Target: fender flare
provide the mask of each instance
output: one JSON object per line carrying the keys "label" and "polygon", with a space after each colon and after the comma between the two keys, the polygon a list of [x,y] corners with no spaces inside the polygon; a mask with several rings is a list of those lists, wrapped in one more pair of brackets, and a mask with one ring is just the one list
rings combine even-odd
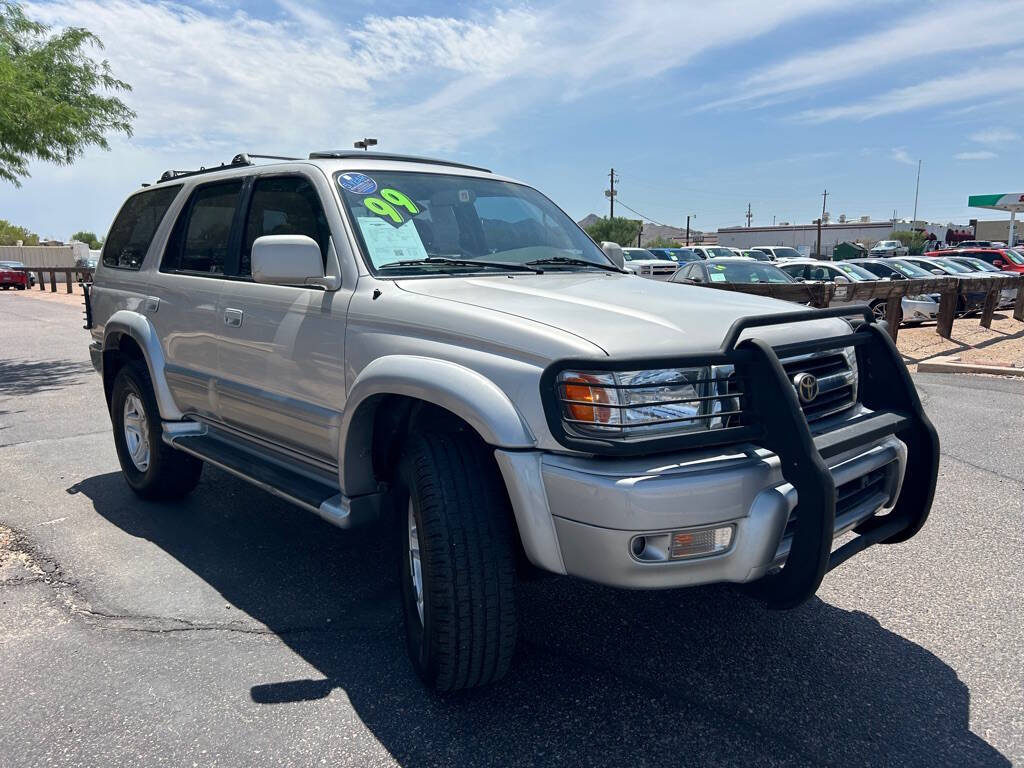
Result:
{"label": "fender flare", "polygon": [[456,363],[413,355],[389,355],[374,360],[361,371],[350,389],[341,421],[339,453],[339,481],[344,494],[351,497],[377,491],[372,462],[372,446],[376,398],[385,395],[401,395],[425,401],[449,411],[467,422],[487,444],[498,448],[527,449],[535,447],[535,438],[509,397],[493,381],[476,371]]}
{"label": "fender flare", "polygon": [[147,317],[138,312],[122,309],[113,313],[104,326],[103,352],[118,348],[117,336],[126,335],[136,342],[142,351],[149,373],[160,415],[163,420],[172,421],[181,420],[183,416],[172,396],[164,374],[165,360],[156,330]]}

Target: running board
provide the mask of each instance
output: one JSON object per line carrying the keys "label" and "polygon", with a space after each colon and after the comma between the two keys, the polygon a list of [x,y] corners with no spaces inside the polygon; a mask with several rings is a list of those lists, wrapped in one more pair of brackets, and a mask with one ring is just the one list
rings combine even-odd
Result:
{"label": "running board", "polygon": [[315,513],[332,524],[342,528],[352,528],[371,522],[379,517],[383,493],[377,493],[351,498],[340,493],[337,485],[317,478],[297,468],[291,468],[285,459],[272,460],[241,446],[235,441],[217,434],[214,430],[201,428],[201,431],[164,431],[163,440],[172,447],[192,455],[293,504]]}

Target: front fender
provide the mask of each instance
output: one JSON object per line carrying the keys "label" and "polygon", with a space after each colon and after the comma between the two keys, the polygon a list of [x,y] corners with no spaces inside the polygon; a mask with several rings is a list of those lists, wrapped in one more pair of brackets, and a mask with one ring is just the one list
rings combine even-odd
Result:
{"label": "front fender", "polygon": [[375,359],[359,373],[349,392],[341,424],[341,438],[339,450],[339,480],[344,494],[351,497],[376,491],[372,460],[372,444],[376,398],[383,395],[400,395],[422,400],[449,411],[467,422],[487,444],[498,448],[527,449],[535,446],[535,439],[511,400],[494,382],[474,370],[452,362],[410,355],[391,355]]}
{"label": "front fender", "polygon": [[129,336],[141,349],[147,366],[161,418],[168,421],[181,420],[183,416],[172,396],[165,377],[165,360],[156,330],[145,315],[131,310],[123,309],[113,313],[104,326],[103,351],[118,349],[121,336]]}

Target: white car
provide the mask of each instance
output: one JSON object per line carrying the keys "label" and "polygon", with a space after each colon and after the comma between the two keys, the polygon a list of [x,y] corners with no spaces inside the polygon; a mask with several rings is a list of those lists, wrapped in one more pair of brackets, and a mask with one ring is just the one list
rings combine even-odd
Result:
{"label": "white car", "polygon": [[903,245],[901,241],[897,240],[882,240],[875,244],[869,251],[870,256],[879,258],[896,257],[905,256],[909,255],[909,248]]}
{"label": "white car", "polygon": [[694,246],[690,248],[704,259],[727,258],[735,258],[736,254],[730,248],[718,246]]}
{"label": "white car", "polygon": [[773,261],[779,261],[787,259],[796,259],[805,258],[799,251],[794,248],[786,246],[755,246],[750,250],[759,251],[768,255],[769,259]]}
{"label": "white car", "polygon": [[676,261],[660,258],[652,252],[642,248],[628,247],[622,249],[624,260],[624,267],[627,271],[650,279],[668,281],[680,266]]}

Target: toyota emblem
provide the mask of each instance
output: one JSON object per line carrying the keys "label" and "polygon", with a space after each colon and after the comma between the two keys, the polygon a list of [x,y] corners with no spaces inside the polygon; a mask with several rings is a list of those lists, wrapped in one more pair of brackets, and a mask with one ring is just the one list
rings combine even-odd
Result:
{"label": "toyota emblem", "polygon": [[804,372],[794,376],[793,383],[797,391],[799,398],[802,403],[810,403],[815,400],[819,393],[818,382],[817,378],[812,374]]}

